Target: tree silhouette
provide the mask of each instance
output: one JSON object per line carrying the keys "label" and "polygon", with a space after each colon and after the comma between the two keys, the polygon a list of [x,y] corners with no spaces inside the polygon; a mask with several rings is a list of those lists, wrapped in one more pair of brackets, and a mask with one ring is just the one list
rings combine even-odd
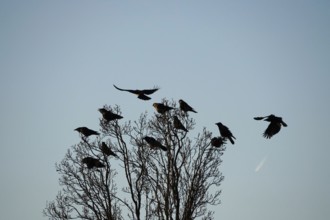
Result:
{"label": "tree silhouette", "polygon": [[[80,142],[69,149],[61,162],[56,165],[57,172],[61,175],[59,182],[62,188],[55,200],[47,203],[43,213],[51,219],[86,219],[109,220],[132,219],[136,220],[145,219],[149,220],[156,219],[172,220],[213,219],[213,212],[208,210],[208,205],[218,205],[220,201],[220,185],[224,178],[220,171],[221,157],[225,149],[224,143],[220,146],[215,147],[211,145],[212,133],[204,129],[193,139],[189,138],[189,132],[195,128],[195,121],[186,114],[182,114],[174,101],[163,100],[161,102],[174,108],[162,115],[156,112],[149,118],[147,112],[141,114],[138,120],[125,122],[121,120],[107,121],[100,117],[100,135],[92,141],[88,138],[82,138]],[[89,168],[81,161],[87,157],[93,157],[106,166]],[[153,137],[168,149],[166,151],[150,145],[145,140],[146,136]],[[102,141],[106,143],[118,157],[109,156],[101,152]],[[173,117],[178,117],[188,132],[174,128]],[[102,107],[121,116],[120,106],[106,106]]]}

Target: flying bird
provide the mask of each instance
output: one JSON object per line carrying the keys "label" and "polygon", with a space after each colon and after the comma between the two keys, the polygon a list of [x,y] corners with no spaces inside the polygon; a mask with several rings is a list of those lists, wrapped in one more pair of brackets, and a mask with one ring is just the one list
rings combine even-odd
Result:
{"label": "flying bird", "polygon": [[78,132],[86,137],[93,135],[100,135],[100,133],[96,131],[90,129],[86,127],[79,127],[73,130],[77,131],[78,131]]}
{"label": "flying bird", "polygon": [[174,128],[181,130],[184,130],[185,132],[189,132],[188,131],[184,126],[180,120],[179,120],[177,116],[173,116],[173,120]]}
{"label": "flying bird", "polygon": [[226,144],[226,139],[223,137],[213,137],[211,140],[211,145],[214,147],[219,148],[225,144]]}
{"label": "flying bird", "polygon": [[154,138],[149,136],[145,136],[143,139],[147,142],[152,149],[159,148],[163,150],[163,151],[167,151],[167,148],[164,146],[158,141]]}
{"label": "flying bird", "polygon": [[92,157],[86,157],[82,159],[82,163],[86,164],[88,169],[95,168],[93,167],[100,168],[104,167],[106,166],[97,159]]}
{"label": "flying bird", "polygon": [[114,113],[109,110],[106,110],[105,108],[101,108],[97,110],[102,114],[104,120],[108,121],[106,122],[112,121],[117,119],[121,119],[124,118],[120,115]]}
{"label": "flying bird", "polygon": [[224,125],[220,122],[216,123],[217,127],[218,126],[221,136],[230,140],[231,143],[234,144],[234,140],[232,139],[236,139],[231,132],[228,127]]}
{"label": "flying bird", "polygon": [[166,113],[166,112],[171,110],[174,109],[174,108],[161,103],[153,103],[153,106],[158,113],[162,114]]}
{"label": "flying bird", "polygon": [[121,91],[126,91],[134,94],[138,96],[136,97],[142,100],[148,100],[152,99],[148,96],[146,95],[150,95],[152,94],[158,90],[160,89],[156,87],[153,89],[146,89],[140,90],[136,89],[136,90],[127,89],[123,89],[119,88],[115,85],[113,85],[115,88]]}
{"label": "flying bird", "polygon": [[100,149],[101,149],[102,153],[103,153],[107,156],[111,156],[109,155],[113,156],[118,157],[117,154],[116,154],[110,149],[111,148],[107,146],[105,142],[102,142]]}
{"label": "flying bird", "polygon": [[263,134],[263,138],[264,137],[268,139],[269,139],[274,135],[278,133],[281,129],[281,126],[287,127],[287,124],[283,121],[281,117],[278,117],[272,114],[271,115],[263,117],[254,117],[255,120],[262,120],[270,122],[270,123],[266,129]]}
{"label": "flying bird", "polygon": [[190,111],[196,113],[198,112],[194,110],[191,106],[181,99],[179,101],[179,106],[182,111],[186,112]]}

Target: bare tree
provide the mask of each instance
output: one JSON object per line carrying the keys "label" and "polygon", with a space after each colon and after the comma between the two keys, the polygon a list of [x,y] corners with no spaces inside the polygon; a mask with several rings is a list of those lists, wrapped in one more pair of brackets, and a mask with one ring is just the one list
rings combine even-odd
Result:
{"label": "bare tree", "polygon": [[[92,141],[83,137],[80,143],[69,149],[61,163],[56,165],[57,171],[61,176],[59,181],[62,188],[54,201],[48,203],[42,213],[52,219],[86,219],[109,220],[132,219],[136,220],[145,219],[150,220],[154,219],[171,220],[213,219],[213,212],[208,210],[208,206],[220,204],[220,191],[219,187],[223,179],[223,175],[220,171],[221,157],[225,149],[224,142],[220,145],[212,146],[212,133],[204,129],[193,139],[188,137],[189,131],[194,130],[195,122],[187,113],[182,112],[176,107],[176,103],[163,100],[163,104],[171,105],[174,109],[163,114],[154,113],[149,119],[147,113],[141,114],[139,120],[126,122],[116,120],[108,122],[100,117],[101,136]],[[88,168],[82,162],[82,158],[92,157],[100,161],[104,166]],[[118,155],[118,159],[103,153],[101,149],[102,142],[106,143]],[[175,128],[173,123],[175,115],[188,131]],[[125,183],[119,191],[116,183],[118,173],[122,174]],[[120,115],[121,111],[119,107],[104,106],[104,108]],[[146,141],[145,136],[155,138],[155,143],[151,144]],[[118,161],[119,166],[112,165],[114,160]]]}

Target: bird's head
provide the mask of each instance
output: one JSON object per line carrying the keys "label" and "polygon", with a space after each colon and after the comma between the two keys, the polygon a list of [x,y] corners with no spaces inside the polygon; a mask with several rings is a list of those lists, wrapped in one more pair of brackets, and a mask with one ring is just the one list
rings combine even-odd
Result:
{"label": "bird's head", "polygon": [[80,132],[83,128],[84,127],[79,127],[73,130]]}
{"label": "bird's head", "polygon": [[98,111],[103,114],[103,112],[104,114],[107,110],[103,108],[99,108]]}
{"label": "bird's head", "polygon": [[157,103],[153,103],[153,107],[157,108],[158,106],[158,104]]}
{"label": "bird's head", "polygon": [[224,125],[220,122],[214,123],[218,126],[220,126]]}
{"label": "bird's head", "polygon": [[182,98],[181,100],[180,98],[178,102],[181,104],[183,102]]}

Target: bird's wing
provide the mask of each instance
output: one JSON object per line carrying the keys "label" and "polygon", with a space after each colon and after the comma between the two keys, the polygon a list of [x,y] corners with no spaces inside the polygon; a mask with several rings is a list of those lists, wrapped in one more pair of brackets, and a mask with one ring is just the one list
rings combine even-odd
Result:
{"label": "bird's wing", "polygon": [[264,137],[268,139],[271,138],[271,137],[279,132],[281,128],[281,125],[278,123],[270,123],[266,130],[265,131],[263,135]]}
{"label": "bird's wing", "polygon": [[158,90],[160,89],[156,87],[157,88],[151,89],[147,89],[141,90],[141,93],[148,95],[150,95],[157,91]]}
{"label": "bird's wing", "polygon": [[115,85],[113,85],[117,90],[131,92],[129,93],[137,94],[137,95],[141,93],[137,90],[126,89],[122,89],[118,87]]}

